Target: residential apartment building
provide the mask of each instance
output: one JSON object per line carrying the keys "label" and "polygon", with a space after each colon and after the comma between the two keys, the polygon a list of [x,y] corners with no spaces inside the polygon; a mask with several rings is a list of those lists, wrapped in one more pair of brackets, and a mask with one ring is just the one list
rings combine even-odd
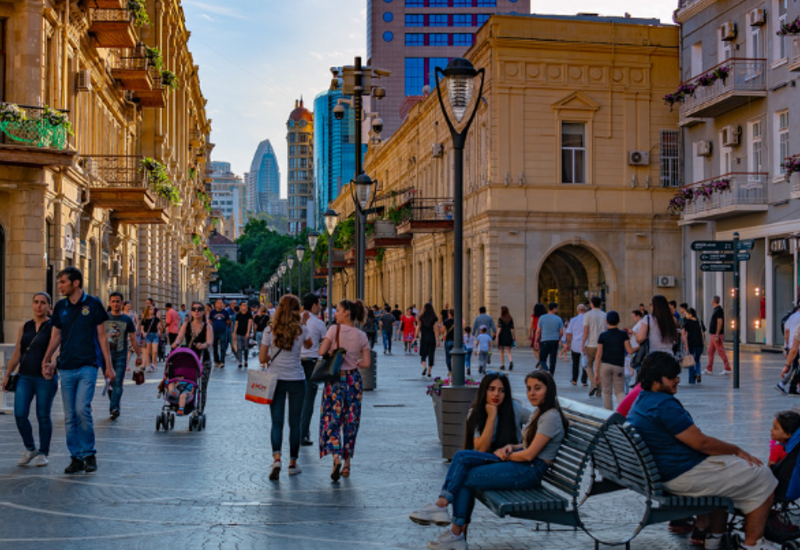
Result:
{"label": "residential apartment building", "polygon": [[211,207],[213,212],[217,212],[220,216],[233,222],[231,225],[232,239],[236,238],[241,234],[246,223],[247,195],[247,187],[242,178],[232,172],[230,163],[226,162],[212,161],[210,165],[211,171]]}
{"label": "residential apartment building", "polygon": [[[55,273],[69,265],[82,268],[86,291],[105,299],[112,290],[119,290],[139,308],[149,296],[163,307],[163,302],[185,303],[204,295],[205,281],[214,270],[191,237],[208,232],[207,214],[199,197],[205,186],[210,129],[196,66],[187,45],[189,34],[179,0],[138,2],[136,14],[128,9],[131,3],[120,0],[97,0],[91,3],[22,0],[0,3],[0,97],[3,121],[0,125],[0,341],[12,342],[24,320],[29,319],[32,293],[45,290],[56,296]],[[148,56],[142,45],[159,48]]]}
{"label": "residential apartment building", "polygon": [[476,31],[495,13],[530,14],[531,8],[530,0],[398,0],[393,2],[384,0],[367,0],[367,63],[371,66],[391,71],[391,77],[380,79],[380,85],[386,88],[386,97],[380,101],[370,97],[369,111],[379,113],[384,122],[383,139],[389,138],[399,127],[403,119],[400,114],[401,106],[407,96],[421,96],[425,85],[435,88],[435,67],[444,68],[452,57],[461,57],[474,44]]}
{"label": "residential apartment building", "polygon": [[[525,333],[535,303],[557,301],[562,315],[570,315],[594,294],[604,299],[607,308],[626,312],[657,293],[680,299],[681,231],[666,208],[679,182],[678,117],[661,99],[679,80],[679,33],[677,27],[652,20],[582,16],[494,16],[478,31],[476,43],[466,54],[475,66],[486,70],[484,97],[468,135],[464,156],[464,316],[473,319],[481,305],[497,316],[502,306],[509,306],[519,334]],[[377,183],[373,228],[367,241],[366,303],[433,304],[436,310],[452,303],[454,150],[435,93],[412,106],[407,119],[389,140],[369,149],[364,169]],[[352,266],[335,276],[333,299],[354,293]],[[332,205],[345,219],[352,215],[352,201],[345,190]],[[344,264],[355,255],[345,253]]]}
{"label": "residential apartment building", "polygon": [[779,36],[777,31],[800,16],[800,6],[787,0],[733,1],[683,0],[675,16],[681,27],[682,94],[675,106],[680,112],[684,174],[683,198],[691,192],[692,198],[680,206],[680,223],[684,231],[684,276],[687,282],[686,299],[708,318],[712,296],[719,295],[731,320],[733,273],[702,272],[700,254],[689,250],[692,240],[730,240],[737,230],[742,239],[756,239],[750,260],[742,264],[740,293],[742,308],[742,340],[750,343],[783,346],[780,321],[797,300],[799,276],[796,234],[800,234],[800,174],[789,175],[783,165],[787,159],[800,153],[800,91],[796,86],[800,69],[800,35]]}
{"label": "residential apartment building", "polygon": [[[295,109],[291,112],[287,121],[288,171],[288,192],[287,197],[288,219],[287,231],[291,235],[299,234],[307,227],[309,218],[308,209],[310,200],[313,208],[314,191],[313,140],[314,117],[312,113],[305,108],[301,97],[295,104]],[[312,211],[312,220],[314,215]]]}

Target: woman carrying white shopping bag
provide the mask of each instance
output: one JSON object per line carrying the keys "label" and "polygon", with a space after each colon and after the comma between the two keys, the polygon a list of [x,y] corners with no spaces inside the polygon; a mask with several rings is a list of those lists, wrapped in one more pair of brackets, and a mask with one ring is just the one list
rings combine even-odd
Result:
{"label": "woman carrying white shopping bag", "polygon": [[267,365],[268,373],[276,375],[277,380],[270,408],[272,424],[271,433],[271,441],[274,461],[270,469],[269,480],[278,480],[281,467],[281,453],[286,402],[288,396],[289,407],[288,420],[289,426],[290,454],[289,475],[295,475],[302,472],[297,463],[301,439],[301,418],[305,392],[305,374],[302,367],[300,354],[302,347],[311,348],[312,344],[310,333],[301,320],[299,299],[293,295],[285,295],[281,299],[270,326],[263,333],[260,354],[260,362]]}

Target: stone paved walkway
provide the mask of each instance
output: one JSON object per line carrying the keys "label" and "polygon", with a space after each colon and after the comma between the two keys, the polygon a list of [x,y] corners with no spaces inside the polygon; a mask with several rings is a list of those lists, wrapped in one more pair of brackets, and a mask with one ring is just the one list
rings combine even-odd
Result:
{"label": "stone paved walkway", "polygon": [[[423,548],[441,529],[416,525],[407,520],[408,512],[435,499],[448,465],[440,459],[434,416],[416,358],[379,355],[379,389],[365,394],[362,425],[351,477],[334,486],[329,479],[331,461],[319,459],[316,447],[301,448],[302,475],[289,478],[284,471],[278,483],[266,479],[271,458],[268,408],[243,401],[246,374],[229,361],[225,370],[213,370],[209,389],[207,432],[189,432],[186,419],[178,419],[173,433],[155,433],[155,417],[160,407],[154,379],[142,386],[126,385],[121,418],[114,422],[107,419],[107,401],[97,394],[94,402],[99,471],[90,475],[65,476],[62,472],[68,462],[60,395],[54,408],[55,430],[49,468],[20,468],[15,465],[23,450],[12,416],[0,416],[0,549],[131,549],[160,547],[213,549],[289,548],[296,549],[357,548]],[[743,354],[742,389],[733,393],[730,377],[713,376],[697,387],[680,386],[679,395],[704,431],[736,442],[763,459],[767,457],[769,428],[773,414],[800,401],[779,395],[772,387],[782,363],[781,355]],[[470,535],[470,548],[525,549],[591,549],[593,543],[585,534],[565,529],[536,532],[533,522],[497,518],[478,505]],[[690,549],[686,538],[669,534],[664,525],[646,528],[631,546],[636,549]],[[637,498],[630,495],[593,502],[606,516],[630,522],[639,510]],[[519,350],[511,378],[516,397],[525,400],[523,379],[534,363],[531,351]],[[593,403],[582,388],[569,385],[569,363],[559,361],[556,376],[562,395]],[[440,351],[435,372],[444,374],[443,357]]]}

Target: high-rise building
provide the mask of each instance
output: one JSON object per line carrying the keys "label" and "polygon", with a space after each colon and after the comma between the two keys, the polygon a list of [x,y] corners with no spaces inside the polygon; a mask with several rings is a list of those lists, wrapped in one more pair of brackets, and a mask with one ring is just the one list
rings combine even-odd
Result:
{"label": "high-rise building", "polygon": [[[352,110],[345,105],[345,114],[342,120],[337,120],[333,115],[333,110],[342,94],[340,90],[323,92],[316,96],[314,104],[314,183],[317,227],[322,227],[322,214],[328,209],[328,205],[337,198],[342,187],[355,177],[355,118]],[[362,160],[366,150],[366,144],[362,144]]]}
{"label": "high-rise building", "polygon": [[382,0],[367,0],[367,56],[369,65],[391,71],[391,77],[380,79],[380,85],[386,88],[386,97],[380,101],[370,98],[370,111],[379,113],[384,122],[383,139],[390,137],[402,123],[400,109],[407,96],[422,96],[424,85],[435,87],[435,67],[445,68],[450,58],[463,56],[473,44],[477,30],[495,13],[530,14],[530,0],[409,0],[393,2]]}
{"label": "high-rise building", "polygon": [[273,215],[279,215],[280,185],[280,174],[278,162],[273,147],[268,139],[260,143],[254,156],[249,172],[245,175],[247,186],[247,207],[250,211],[267,213]]}
{"label": "high-rise building", "polygon": [[234,220],[231,233],[235,239],[241,233],[245,223],[245,214],[247,205],[246,186],[242,178],[232,172],[230,163],[216,161],[210,163],[212,181],[211,186],[211,207],[214,212],[218,212],[221,217]]}
{"label": "high-rise building", "polygon": [[308,202],[313,200],[314,194],[313,169],[313,114],[304,107],[302,98],[295,103],[295,108],[290,114],[287,123],[288,165],[288,234],[300,234],[307,225],[307,212]]}

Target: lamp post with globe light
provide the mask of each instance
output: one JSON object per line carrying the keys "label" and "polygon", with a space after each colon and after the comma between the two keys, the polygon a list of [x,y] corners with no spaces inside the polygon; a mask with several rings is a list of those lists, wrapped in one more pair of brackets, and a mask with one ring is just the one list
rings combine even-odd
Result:
{"label": "lamp post with globe light", "polygon": [[311,266],[310,285],[310,293],[313,294],[314,292],[314,284],[315,262],[315,258],[314,253],[319,237],[319,233],[315,231],[311,231],[308,235],[308,239],[309,247],[311,251],[310,262]]}
{"label": "lamp post with globe light", "polygon": [[328,233],[328,283],[327,296],[328,318],[329,327],[333,320],[332,295],[333,273],[333,254],[335,239],[336,228],[339,221],[339,214],[330,208],[324,214],[324,218],[326,229]]}
{"label": "lamp post with globe light", "polygon": [[288,267],[288,272],[287,279],[288,283],[287,288],[287,293],[290,294],[292,293],[292,270],[295,262],[295,258],[292,254],[287,257],[286,263]]}
{"label": "lamp post with globe light", "polygon": [[297,291],[298,297],[302,299],[302,261],[304,257],[305,253],[305,247],[299,243],[295,249],[298,265],[298,286]]}

